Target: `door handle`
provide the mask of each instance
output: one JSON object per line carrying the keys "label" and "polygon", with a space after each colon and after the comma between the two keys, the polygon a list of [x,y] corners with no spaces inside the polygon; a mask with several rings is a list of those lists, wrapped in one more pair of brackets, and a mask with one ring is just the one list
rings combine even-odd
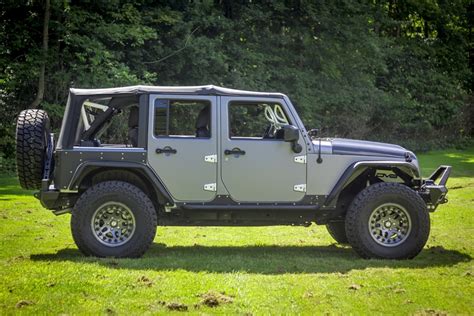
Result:
{"label": "door handle", "polygon": [[231,150],[226,149],[224,152],[225,155],[245,155],[246,152],[245,151],[238,148],[234,148]]}
{"label": "door handle", "polygon": [[170,147],[170,146],[166,146],[163,148],[157,148],[156,150],[156,154],[160,154],[164,153],[169,154],[176,154],[177,152],[177,150]]}

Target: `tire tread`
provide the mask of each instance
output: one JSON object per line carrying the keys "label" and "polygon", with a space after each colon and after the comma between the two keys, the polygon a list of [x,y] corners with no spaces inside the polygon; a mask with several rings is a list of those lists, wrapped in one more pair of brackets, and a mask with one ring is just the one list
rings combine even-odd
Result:
{"label": "tire tread", "polygon": [[363,258],[371,258],[388,259],[387,257],[377,254],[364,244],[363,240],[358,234],[356,227],[357,220],[366,203],[381,195],[389,193],[394,193],[407,199],[414,205],[416,209],[420,211],[421,222],[426,224],[419,227],[419,231],[420,238],[415,239],[416,243],[409,252],[405,253],[403,257],[395,258],[396,259],[410,259],[415,257],[423,248],[429,236],[430,226],[429,214],[426,208],[424,201],[412,189],[405,185],[397,183],[384,183],[386,182],[372,185],[361,191],[355,198],[351,204],[346,215],[346,233],[349,241],[353,249]]}
{"label": "tire tread", "polygon": [[20,113],[17,120],[16,135],[16,150],[17,172],[21,187],[25,189],[40,189],[43,176],[44,162],[44,152],[46,144],[44,144],[44,134],[49,132],[49,119],[47,114],[44,110],[36,109],[27,109]]}
{"label": "tire tread", "polygon": [[72,211],[71,226],[72,235],[75,242],[80,251],[87,255],[102,257],[102,254],[94,252],[88,244],[84,237],[85,232],[83,231],[84,227],[80,223],[80,218],[85,208],[96,198],[109,193],[114,192],[122,194],[130,194],[133,199],[139,201],[145,205],[143,212],[146,217],[145,223],[146,227],[142,227],[146,233],[144,240],[138,247],[131,249],[126,253],[116,257],[128,257],[133,258],[140,257],[146,252],[153,241],[155,236],[157,224],[157,214],[153,204],[147,195],[141,190],[135,186],[129,183],[121,181],[108,181],[101,182],[93,186],[84,192],[77,201]]}

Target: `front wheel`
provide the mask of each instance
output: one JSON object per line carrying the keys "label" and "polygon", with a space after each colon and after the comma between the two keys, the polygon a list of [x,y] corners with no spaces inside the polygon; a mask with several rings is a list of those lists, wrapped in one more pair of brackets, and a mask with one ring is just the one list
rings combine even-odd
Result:
{"label": "front wheel", "polygon": [[345,229],[345,224],[344,220],[339,222],[329,222],[326,226],[327,229],[329,233],[337,243],[342,244],[344,245],[349,243],[348,242],[347,235]]}
{"label": "front wheel", "polygon": [[126,182],[116,181],[107,181],[96,184],[83,193],[74,206],[71,219],[71,226],[72,234],[77,246],[84,254],[101,257],[141,257],[152,243],[156,232],[157,218],[155,209],[150,199],[145,193],[135,186]]}
{"label": "front wheel", "polygon": [[400,259],[410,259],[416,256],[422,250],[428,239],[430,228],[429,214],[422,198],[412,189],[402,184],[396,183],[378,183],[368,187],[359,193],[351,204],[347,212],[345,226],[348,239],[354,250],[363,258]]}

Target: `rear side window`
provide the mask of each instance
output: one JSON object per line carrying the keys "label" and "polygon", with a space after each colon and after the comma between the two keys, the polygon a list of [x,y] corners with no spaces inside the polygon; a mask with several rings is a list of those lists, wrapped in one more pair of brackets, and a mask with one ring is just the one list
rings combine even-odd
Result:
{"label": "rear side window", "polygon": [[[81,106],[79,129],[77,133],[75,145],[89,147],[91,146],[98,147],[110,146],[119,148],[122,147],[137,147],[138,129],[138,108],[139,104],[138,96],[115,96],[117,97],[97,98],[86,99]],[[131,129],[136,129],[135,137],[131,135]]]}
{"label": "rear side window", "polygon": [[157,137],[190,137],[209,138],[211,135],[211,103],[206,100],[176,100],[156,99],[154,103],[154,135]]}

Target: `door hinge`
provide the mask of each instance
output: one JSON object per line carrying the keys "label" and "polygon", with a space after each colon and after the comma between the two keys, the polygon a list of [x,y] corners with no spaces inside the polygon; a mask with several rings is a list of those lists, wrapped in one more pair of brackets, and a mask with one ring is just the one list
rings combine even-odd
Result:
{"label": "door hinge", "polygon": [[204,157],[205,162],[213,163],[217,163],[217,154],[212,154],[214,155],[208,155]]}
{"label": "door hinge", "polygon": [[208,183],[210,184],[205,184],[203,188],[206,191],[216,192],[217,191],[217,187],[216,183]]}
{"label": "door hinge", "polygon": [[306,184],[297,184],[296,186],[295,184],[293,190],[299,192],[306,192]]}
{"label": "door hinge", "polygon": [[295,156],[294,158],[294,162],[304,164],[306,164],[307,160],[307,156],[305,155],[301,155],[303,156]]}

